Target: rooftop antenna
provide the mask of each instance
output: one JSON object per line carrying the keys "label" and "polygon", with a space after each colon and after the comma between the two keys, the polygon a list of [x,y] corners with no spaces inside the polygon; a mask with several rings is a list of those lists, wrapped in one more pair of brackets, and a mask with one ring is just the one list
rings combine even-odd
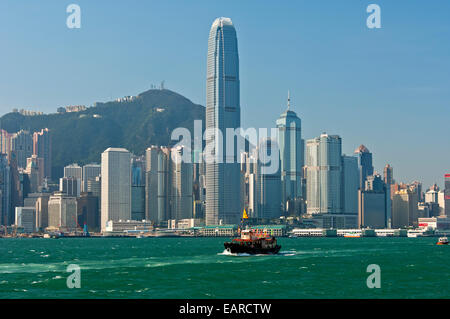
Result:
{"label": "rooftop antenna", "polygon": [[288,89],[288,94],[287,105],[287,109],[289,112],[290,108],[290,92]]}

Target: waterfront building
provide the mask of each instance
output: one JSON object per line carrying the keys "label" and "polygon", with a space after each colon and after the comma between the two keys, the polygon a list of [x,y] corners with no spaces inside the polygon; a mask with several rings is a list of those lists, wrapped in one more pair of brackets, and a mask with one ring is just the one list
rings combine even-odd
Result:
{"label": "waterfront building", "polygon": [[32,136],[29,131],[21,130],[18,132],[13,134],[11,138],[11,151],[14,151],[16,155],[17,165],[20,169],[21,168],[25,169],[27,164],[27,158],[31,157],[33,153],[33,140]]}
{"label": "waterfront building", "polygon": [[304,163],[304,141],[301,134],[301,120],[296,113],[290,110],[290,96],[288,92],[288,101],[287,110],[277,119],[276,124],[278,131],[278,143],[280,154],[281,190],[282,188],[281,196],[284,211],[285,211],[287,202],[303,196],[302,191],[302,175]]}
{"label": "waterfront building", "polygon": [[381,228],[390,227],[391,221],[391,210],[390,187],[383,182],[380,175],[367,176],[364,189],[358,191],[358,224],[360,228]]}
{"label": "waterfront building", "polygon": [[[273,153],[278,154],[279,150],[277,141],[268,138],[261,141],[258,147],[257,177],[256,183],[257,189],[257,200],[258,208],[255,216],[251,216],[261,219],[275,219],[281,216],[282,207],[280,165],[280,160],[278,156],[273,157]],[[275,158],[276,163],[269,162]],[[270,166],[277,168],[273,171]]]}
{"label": "waterfront building", "polygon": [[98,198],[91,193],[87,192],[82,192],[80,197],[77,200],[77,221],[79,227],[84,227],[84,225],[87,225],[89,231],[93,232],[94,231],[100,231],[100,218],[99,203]]}
{"label": "waterfront building", "polygon": [[[234,155],[227,154],[227,139],[226,128],[233,129],[240,128],[240,98],[239,67],[238,47],[235,27],[230,19],[221,17],[215,20],[211,27],[208,41],[206,99],[206,129],[213,132],[221,131],[223,136],[219,142],[219,136],[211,135],[206,142],[207,145],[215,145],[215,162],[206,163],[206,225],[216,225],[220,222],[230,224],[239,223],[241,211],[240,186],[240,167],[237,159],[240,155],[237,150],[236,143],[234,143]],[[223,148],[219,149],[221,144]]]}
{"label": "waterfront building", "polygon": [[307,185],[307,211],[308,215],[321,214],[338,214],[342,213],[341,195],[342,171],[342,152],[341,148],[342,142],[340,136],[323,134],[318,137],[307,141],[306,146]]}
{"label": "waterfront building", "polygon": [[394,183],[393,172],[393,166],[392,168],[389,164],[386,164],[385,168],[384,166],[384,173],[383,178],[384,182],[386,185],[390,185]]}
{"label": "waterfront building", "polygon": [[107,221],[130,220],[131,218],[131,155],[128,150],[121,148],[109,148],[102,153],[101,168],[101,229],[104,230],[107,224]]}
{"label": "waterfront building", "polygon": [[57,228],[64,231],[73,231],[77,229],[77,202],[76,198],[67,195],[61,192],[58,192],[50,196],[48,203],[48,227]]}
{"label": "waterfront building", "polygon": [[358,155],[360,171],[360,189],[363,189],[364,187],[367,176],[373,175],[374,171],[373,165],[372,162],[372,155],[366,146],[362,145],[361,145],[355,150],[355,154],[357,154]]}
{"label": "waterfront building", "polygon": [[36,212],[34,207],[16,207],[15,210],[15,225],[18,227],[23,227],[25,233],[32,233],[36,232]]}
{"label": "waterfront building", "polygon": [[52,138],[50,130],[47,127],[39,132],[34,132],[33,137],[33,155],[43,159],[43,163],[44,165],[43,170],[43,174],[45,178],[52,179],[52,159],[51,155],[52,151]]}
{"label": "waterfront building", "polygon": [[419,229],[430,230],[450,230],[450,218],[443,216],[439,217],[419,218],[418,221],[418,225]]}
{"label": "waterfront building", "polygon": [[401,189],[403,190],[396,191],[393,197],[392,204],[392,228],[403,228],[411,226],[417,226],[418,212],[418,197],[417,193],[409,189]]}
{"label": "waterfront building", "polygon": [[144,220],[140,221],[128,220],[119,220],[117,221],[109,220],[106,225],[105,230],[104,228],[104,233],[112,235],[117,234],[115,235],[134,234],[140,234],[149,232],[154,229],[153,224],[151,221]]}
{"label": "waterfront building", "polygon": [[101,164],[92,163],[90,164],[84,165],[82,168],[82,180],[81,191],[84,192],[89,192],[88,187],[88,182],[92,180],[94,180],[101,175]]}

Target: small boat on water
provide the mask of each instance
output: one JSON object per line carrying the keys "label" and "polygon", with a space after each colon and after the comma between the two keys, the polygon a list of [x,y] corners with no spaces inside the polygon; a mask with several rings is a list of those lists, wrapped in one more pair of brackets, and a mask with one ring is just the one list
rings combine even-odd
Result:
{"label": "small boat on water", "polygon": [[246,229],[241,231],[241,237],[233,239],[231,242],[225,242],[224,245],[227,252],[232,253],[245,253],[253,255],[256,254],[277,254],[281,248],[281,246],[277,244],[276,238],[263,232],[258,232],[250,229]]}
{"label": "small boat on water", "polygon": [[347,232],[349,233],[345,233],[343,237],[348,238],[360,238],[361,236],[361,234],[356,232]]}
{"label": "small boat on water", "polygon": [[440,245],[448,245],[449,243],[448,238],[446,237],[441,237],[437,240],[439,241],[435,244]]}

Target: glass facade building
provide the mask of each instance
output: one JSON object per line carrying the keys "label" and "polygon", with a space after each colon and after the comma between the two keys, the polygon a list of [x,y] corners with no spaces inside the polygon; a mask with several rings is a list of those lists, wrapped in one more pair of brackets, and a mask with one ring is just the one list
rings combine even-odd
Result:
{"label": "glass facade building", "polygon": [[240,127],[240,93],[238,48],[235,28],[230,18],[218,18],[213,22],[209,35],[207,61],[206,108],[206,129],[215,132],[219,131],[223,134],[212,134],[206,141],[206,148],[213,146],[215,161],[206,163],[206,225],[213,225],[221,223],[228,224],[234,224],[239,222],[241,212],[240,187],[240,168],[236,146],[234,146],[234,154],[229,154],[224,150],[227,143],[226,129],[235,129]]}

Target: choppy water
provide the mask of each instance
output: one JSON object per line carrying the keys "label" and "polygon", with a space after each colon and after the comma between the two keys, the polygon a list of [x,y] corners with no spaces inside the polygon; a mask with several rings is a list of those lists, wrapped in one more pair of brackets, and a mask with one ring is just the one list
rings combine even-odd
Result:
{"label": "choppy water", "polygon": [[[196,238],[88,239],[79,238],[75,239],[0,239],[0,298],[253,298],[450,298],[450,246],[435,246],[436,238],[281,238],[278,242],[282,245],[281,254],[272,256],[229,255],[223,252],[224,238]],[[66,280],[69,275],[66,271],[68,264],[78,264],[81,268],[81,289],[67,289]],[[381,268],[381,289],[367,289],[366,280],[370,274],[365,270],[369,264],[378,264]]]}

